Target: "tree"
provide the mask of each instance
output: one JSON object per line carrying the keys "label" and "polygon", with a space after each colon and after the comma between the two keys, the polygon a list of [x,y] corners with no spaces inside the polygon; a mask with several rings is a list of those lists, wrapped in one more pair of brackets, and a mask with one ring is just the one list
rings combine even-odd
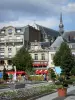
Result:
{"label": "tree", "polygon": [[26,47],[22,47],[17,53],[15,56],[15,57],[12,58],[12,62],[14,66],[16,66],[17,71],[18,70],[20,70],[27,71],[25,70],[32,71],[32,61],[33,63],[32,58],[28,52],[25,48]]}
{"label": "tree", "polygon": [[71,75],[74,75],[75,77],[75,67],[73,67],[71,71]]}
{"label": "tree", "polygon": [[3,79],[6,80],[8,79],[8,74],[6,73],[7,71],[4,65],[3,74]]}
{"label": "tree", "polygon": [[70,76],[72,68],[75,66],[75,58],[72,54],[71,50],[67,44],[68,43],[63,42],[58,50],[58,52],[57,50],[54,56],[53,61],[55,65],[56,66],[60,66],[62,70],[62,72],[65,76],[66,74],[66,79],[68,75],[69,77]]}
{"label": "tree", "polygon": [[49,78],[53,80],[54,81],[55,81],[56,75],[54,70],[50,68],[48,69],[49,77]]}

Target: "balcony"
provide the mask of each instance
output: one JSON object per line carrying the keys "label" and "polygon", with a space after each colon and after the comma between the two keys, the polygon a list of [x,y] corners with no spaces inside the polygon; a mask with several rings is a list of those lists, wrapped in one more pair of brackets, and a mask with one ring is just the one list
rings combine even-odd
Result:
{"label": "balcony", "polygon": [[4,58],[4,55],[0,55],[0,58]]}
{"label": "balcony", "polygon": [[8,39],[6,40],[0,40],[0,43],[12,43],[19,42],[23,42],[23,39]]}
{"label": "balcony", "polygon": [[0,43],[5,43],[5,40],[0,40]]}
{"label": "balcony", "polygon": [[37,60],[33,59],[34,62],[43,62],[48,61],[48,59],[42,60],[43,59],[39,59]]}
{"label": "balcony", "polygon": [[10,42],[23,42],[23,39],[10,39],[5,41],[9,43]]}

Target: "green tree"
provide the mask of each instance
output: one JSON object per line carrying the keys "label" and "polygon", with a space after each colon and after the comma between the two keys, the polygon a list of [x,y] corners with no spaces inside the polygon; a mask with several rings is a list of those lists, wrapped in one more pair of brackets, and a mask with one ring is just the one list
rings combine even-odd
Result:
{"label": "green tree", "polygon": [[31,56],[25,48],[26,47],[22,47],[17,53],[15,56],[15,57],[12,58],[12,62],[14,66],[16,66],[17,71],[18,70],[21,70],[26,71],[27,70],[31,72],[32,70],[32,61],[33,63],[32,58]]}
{"label": "green tree", "polygon": [[51,80],[55,81],[56,75],[54,70],[50,68],[48,69],[49,77]]}
{"label": "green tree", "polygon": [[54,70],[52,68],[51,70],[51,79],[55,81],[56,75]]}
{"label": "green tree", "polygon": [[66,74],[66,77],[70,75],[71,73],[72,68],[75,66],[75,58],[72,54],[71,50],[67,44],[68,43],[63,42],[58,50],[58,52],[57,50],[54,56],[53,61],[55,65],[56,66],[60,66],[62,70],[62,72],[65,76]]}
{"label": "green tree", "polygon": [[3,74],[3,79],[6,80],[8,79],[8,74],[6,73],[7,71],[4,65]]}
{"label": "green tree", "polygon": [[71,71],[71,75],[74,75],[75,77],[75,67],[73,67]]}

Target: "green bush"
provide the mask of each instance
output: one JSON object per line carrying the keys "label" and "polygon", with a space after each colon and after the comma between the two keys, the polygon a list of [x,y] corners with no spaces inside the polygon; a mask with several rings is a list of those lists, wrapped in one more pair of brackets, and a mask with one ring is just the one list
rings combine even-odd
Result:
{"label": "green bush", "polygon": [[43,81],[44,79],[45,78],[41,75],[32,75],[34,76],[29,76],[29,78],[28,79],[32,81]]}

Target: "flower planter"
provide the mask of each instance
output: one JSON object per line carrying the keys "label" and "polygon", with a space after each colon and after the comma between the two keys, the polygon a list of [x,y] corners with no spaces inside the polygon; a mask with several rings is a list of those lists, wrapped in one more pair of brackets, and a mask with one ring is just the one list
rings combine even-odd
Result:
{"label": "flower planter", "polygon": [[58,91],[58,96],[61,97],[65,97],[67,94],[67,88],[59,88]]}

